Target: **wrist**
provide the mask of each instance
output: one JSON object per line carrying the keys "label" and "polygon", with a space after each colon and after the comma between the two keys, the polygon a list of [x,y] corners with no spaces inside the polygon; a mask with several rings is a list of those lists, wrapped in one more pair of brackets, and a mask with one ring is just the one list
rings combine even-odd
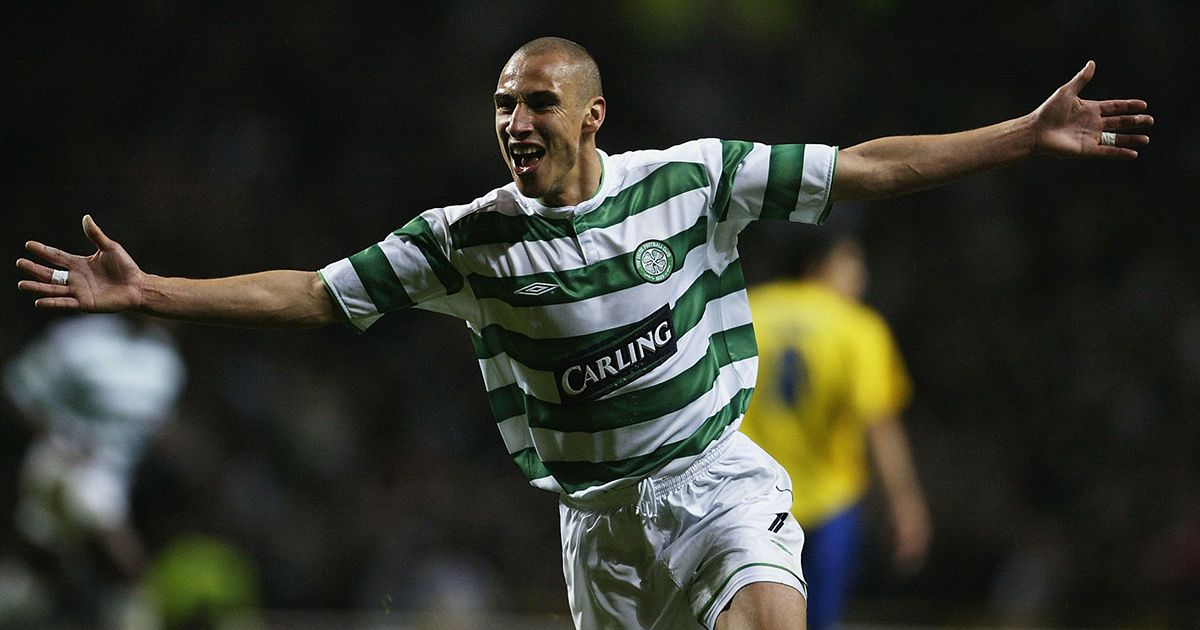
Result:
{"label": "wrist", "polygon": [[132,295],[133,303],[130,310],[149,315],[156,315],[160,312],[155,306],[156,299],[164,293],[161,285],[165,278],[151,274],[140,272],[131,284],[134,290]]}
{"label": "wrist", "polygon": [[1037,118],[1037,112],[1035,111],[1013,120],[1013,128],[1017,138],[1021,153],[1021,158],[1030,157],[1043,152],[1039,142]]}

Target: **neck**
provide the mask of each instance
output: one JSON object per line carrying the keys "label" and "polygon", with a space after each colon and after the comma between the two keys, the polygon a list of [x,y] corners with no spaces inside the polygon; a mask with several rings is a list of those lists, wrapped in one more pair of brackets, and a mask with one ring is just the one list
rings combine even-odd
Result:
{"label": "neck", "polygon": [[603,163],[594,144],[590,144],[581,149],[579,159],[576,165],[577,172],[571,183],[562,190],[552,195],[540,198],[539,202],[548,207],[561,207],[578,205],[592,198],[599,190],[603,176]]}

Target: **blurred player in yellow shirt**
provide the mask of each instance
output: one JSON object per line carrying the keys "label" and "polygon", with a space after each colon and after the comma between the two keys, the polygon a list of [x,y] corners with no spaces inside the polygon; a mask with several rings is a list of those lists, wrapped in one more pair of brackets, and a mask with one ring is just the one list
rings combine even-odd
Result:
{"label": "blurred player in yellow shirt", "polygon": [[860,245],[851,237],[825,229],[808,232],[795,253],[798,267],[796,276],[767,283],[749,289],[760,362],[756,390],[741,429],[777,459],[790,473],[796,491],[792,512],[806,532],[802,564],[809,587],[808,620],[810,630],[826,629],[840,619],[855,576],[862,520],[861,507],[874,468],[882,484],[891,513],[894,558],[898,569],[907,573],[921,567],[928,545],[931,529],[926,506],[913,466],[899,415],[911,396],[911,384],[890,331],[882,316],[859,302],[865,289],[867,274]]}

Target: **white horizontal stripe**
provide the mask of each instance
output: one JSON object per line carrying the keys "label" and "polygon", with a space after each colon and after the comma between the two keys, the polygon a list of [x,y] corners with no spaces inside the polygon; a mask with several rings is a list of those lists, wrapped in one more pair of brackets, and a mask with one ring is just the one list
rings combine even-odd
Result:
{"label": "white horizontal stripe", "polygon": [[381,316],[373,303],[348,259],[342,259],[326,266],[320,272],[329,287],[335,288],[333,292],[340,307],[353,326],[361,331],[365,330]]}
{"label": "white horizontal stripe", "polygon": [[[635,251],[643,243],[649,240],[664,241],[695,226],[702,216],[708,216],[710,231],[713,218],[706,213],[706,200],[709,194],[709,188],[698,188],[678,195],[656,206],[644,210],[614,225],[587,230],[584,234],[596,248],[601,259],[607,259]],[[677,257],[682,252],[673,252]]]}
{"label": "white horizontal stripe", "polygon": [[527,395],[531,395],[543,401],[559,404],[560,398],[553,372],[532,369],[511,358],[507,353],[501,353],[496,356],[478,360],[488,392],[515,384]]}
{"label": "white horizontal stripe", "polygon": [[532,485],[537,488],[561,494],[565,494],[565,489],[561,486],[553,476],[547,476],[530,481]]}
{"label": "white horizontal stripe", "polygon": [[805,148],[802,182],[795,209],[789,216],[789,221],[812,223],[816,223],[827,205],[831,190],[836,148],[823,145],[809,144]]}
{"label": "white horizontal stripe", "polygon": [[464,272],[494,277],[512,277],[579,268],[585,266],[586,262],[579,250],[569,237],[539,241],[524,241],[517,243],[499,243],[475,246],[459,251],[457,255],[463,264]]}
{"label": "white horizontal stripe", "polygon": [[534,442],[530,432],[527,416],[523,414],[496,423],[508,453],[513,454],[534,446]]}

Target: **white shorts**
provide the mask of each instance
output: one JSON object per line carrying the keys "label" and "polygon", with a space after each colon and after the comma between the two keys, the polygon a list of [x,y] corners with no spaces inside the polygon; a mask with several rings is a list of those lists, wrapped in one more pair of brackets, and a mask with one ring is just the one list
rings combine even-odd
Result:
{"label": "white shorts", "polygon": [[783,468],[742,433],[734,431],[712,447],[680,475],[645,479],[637,485],[586,499],[560,498],[560,519],[565,577],[574,624],[578,629],[679,628],[710,628],[740,588],[754,582],[771,582],[789,585],[808,596],[799,558],[805,535],[789,513],[792,501],[791,481]]}

